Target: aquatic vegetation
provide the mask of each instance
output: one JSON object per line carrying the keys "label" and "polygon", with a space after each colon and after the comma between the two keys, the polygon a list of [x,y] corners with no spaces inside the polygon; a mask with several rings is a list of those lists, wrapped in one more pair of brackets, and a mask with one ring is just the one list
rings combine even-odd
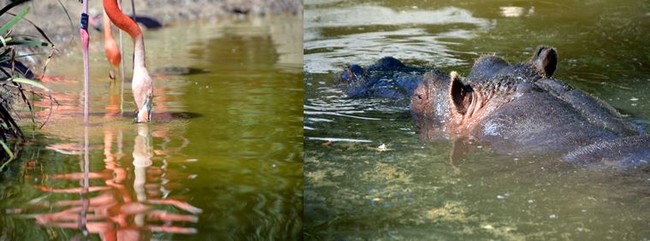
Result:
{"label": "aquatic vegetation", "polygon": [[[54,46],[42,29],[37,26],[24,17],[29,13],[30,8],[26,7],[15,14],[8,12],[12,9],[29,0],[20,0],[18,1],[13,1],[0,10],[0,19],[9,18],[0,28],[0,144],[2,148],[1,154],[3,159],[6,158],[13,159],[15,148],[8,144],[15,140],[24,138],[24,134],[16,122],[15,115],[12,111],[15,99],[20,99],[25,103],[31,112],[32,108],[30,99],[36,98],[49,97],[49,89],[36,80],[36,77],[29,66],[28,59],[35,55],[34,48],[47,47],[54,49]],[[24,23],[31,24],[38,32],[41,36],[32,36],[14,32],[13,29],[18,23]],[[3,165],[0,170],[5,166]]]}

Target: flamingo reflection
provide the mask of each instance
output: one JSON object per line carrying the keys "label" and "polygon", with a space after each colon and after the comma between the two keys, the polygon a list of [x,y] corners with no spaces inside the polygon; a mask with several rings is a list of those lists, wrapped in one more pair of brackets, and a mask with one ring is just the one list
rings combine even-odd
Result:
{"label": "flamingo reflection", "polygon": [[[132,155],[133,162],[128,169],[120,165],[119,159],[123,157],[120,138],[109,130],[104,130],[104,159],[105,169],[101,171],[88,173],[88,178],[96,185],[87,187],[86,199],[66,200],[58,201],[44,207],[60,211],[31,215],[40,225],[74,229],[80,228],[80,213],[86,213],[84,226],[89,233],[98,234],[102,240],[137,240],[153,232],[192,234],[197,232],[195,228],[186,226],[198,222],[198,215],[203,211],[184,201],[173,199],[163,199],[160,192],[161,186],[153,181],[169,171],[152,165],[151,159],[154,155],[149,128],[147,124],[136,124],[137,133],[135,137]],[[81,181],[84,177],[84,173],[64,173],[44,176],[50,180],[55,179],[65,181]],[[54,193],[83,193],[83,187],[67,188],[60,188],[38,185],[37,188],[45,192]],[[112,144],[118,141],[118,147],[115,152]],[[129,169],[133,170],[133,175],[129,175]]]}

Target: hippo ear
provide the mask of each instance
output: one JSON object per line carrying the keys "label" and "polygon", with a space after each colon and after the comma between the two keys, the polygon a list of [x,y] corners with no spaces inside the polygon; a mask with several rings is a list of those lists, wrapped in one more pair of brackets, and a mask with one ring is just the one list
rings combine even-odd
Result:
{"label": "hippo ear", "polygon": [[348,83],[353,83],[359,80],[359,78],[363,75],[364,71],[364,70],[361,66],[357,65],[348,65],[343,71],[340,75],[339,82]]}
{"label": "hippo ear", "polygon": [[450,87],[450,91],[449,91],[454,110],[461,114],[465,114],[470,106],[472,98],[472,90],[470,86],[463,84],[459,77],[457,72],[453,71],[450,74],[450,78],[451,82]]}
{"label": "hippo ear", "polygon": [[555,49],[551,47],[542,46],[538,48],[535,54],[531,59],[531,63],[538,72],[548,78],[552,77],[556,69],[558,57]]}

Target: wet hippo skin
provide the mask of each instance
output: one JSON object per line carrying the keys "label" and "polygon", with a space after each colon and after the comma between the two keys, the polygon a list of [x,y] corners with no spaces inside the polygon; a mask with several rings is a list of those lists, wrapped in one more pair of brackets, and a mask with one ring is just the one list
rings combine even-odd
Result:
{"label": "wet hippo skin", "polygon": [[451,139],[464,138],[488,145],[498,152],[524,156],[554,153],[562,155],[565,161],[593,167],[611,166],[625,169],[645,166],[650,154],[648,143],[650,139],[640,127],[634,125],[613,108],[604,102],[570,86],[562,81],[552,78],[556,68],[557,56],[555,49],[548,47],[540,47],[528,62],[512,65],[497,56],[486,56],[478,59],[467,77],[463,79],[453,72],[448,79],[437,75],[427,75],[415,90],[411,100],[412,115],[420,136],[425,139],[434,139],[442,137]]}
{"label": "wet hippo skin", "polygon": [[445,76],[447,75],[435,69],[410,66],[406,66],[400,61],[392,57],[384,57],[373,64],[364,68],[356,64],[347,66],[340,75],[338,81],[339,85],[344,91],[348,97],[355,98],[364,98],[373,97],[393,99],[409,99],[412,95],[414,90],[422,79],[423,74],[427,72],[433,72]]}
{"label": "wet hippo skin", "polygon": [[558,54],[554,48],[543,46],[537,49],[528,61],[512,65],[498,56],[483,56],[477,59],[466,78],[454,72],[447,75],[438,70],[406,66],[394,58],[386,57],[366,68],[355,65],[348,66],[340,77],[339,82],[344,86],[347,94],[353,97],[411,98],[411,114],[419,136],[426,140],[466,140],[489,147],[499,153],[521,156],[556,155],[563,161],[589,167],[641,168],[645,168],[650,157],[650,138],[642,127],[636,125],[608,104],[553,77],[557,66]]}

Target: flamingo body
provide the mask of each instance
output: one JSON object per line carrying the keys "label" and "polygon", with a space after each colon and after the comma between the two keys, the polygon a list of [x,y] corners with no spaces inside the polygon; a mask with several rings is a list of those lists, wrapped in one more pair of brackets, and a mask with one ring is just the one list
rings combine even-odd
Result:
{"label": "flamingo body", "polygon": [[153,81],[149,74],[145,64],[145,51],[143,34],[139,26],[130,18],[121,11],[117,2],[117,0],[103,0],[104,9],[112,23],[130,35],[134,43],[134,52],[132,90],[137,109],[135,122],[149,122],[151,118],[153,91]]}

